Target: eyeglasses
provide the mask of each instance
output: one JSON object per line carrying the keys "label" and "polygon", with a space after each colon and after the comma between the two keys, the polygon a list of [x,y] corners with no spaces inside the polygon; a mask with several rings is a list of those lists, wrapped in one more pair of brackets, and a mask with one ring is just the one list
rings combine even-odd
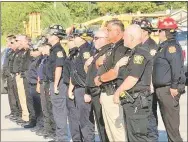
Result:
{"label": "eyeglasses", "polygon": [[101,38],[108,38],[106,37],[94,37],[93,40],[95,40],[95,41]]}

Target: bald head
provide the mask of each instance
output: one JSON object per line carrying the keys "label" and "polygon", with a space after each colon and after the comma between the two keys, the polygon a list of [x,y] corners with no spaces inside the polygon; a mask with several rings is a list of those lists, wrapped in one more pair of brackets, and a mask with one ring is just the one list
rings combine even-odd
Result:
{"label": "bald head", "polygon": [[95,45],[95,48],[99,50],[99,49],[109,43],[108,38],[107,39],[108,35],[107,30],[105,29],[99,29],[99,30],[95,32],[94,36],[94,40],[93,41]]}
{"label": "bald head", "polygon": [[130,48],[133,48],[137,45],[141,43],[142,33],[142,31],[139,25],[135,24],[129,26],[125,29],[124,34],[124,38],[123,36],[124,41],[124,45]]}

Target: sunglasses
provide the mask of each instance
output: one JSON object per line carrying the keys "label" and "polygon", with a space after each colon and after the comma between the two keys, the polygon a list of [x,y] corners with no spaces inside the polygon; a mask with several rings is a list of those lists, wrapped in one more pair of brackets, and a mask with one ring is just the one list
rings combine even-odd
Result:
{"label": "sunglasses", "polygon": [[93,40],[95,40],[95,41],[101,38],[108,38],[106,37],[94,37]]}
{"label": "sunglasses", "polygon": [[166,31],[164,30],[158,30],[159,34],[160,33],[163,31]]}

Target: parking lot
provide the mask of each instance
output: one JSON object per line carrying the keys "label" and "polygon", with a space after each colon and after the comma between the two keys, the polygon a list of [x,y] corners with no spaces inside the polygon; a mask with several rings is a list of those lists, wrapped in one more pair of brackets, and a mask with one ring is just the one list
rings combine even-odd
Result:
{"label": "parking lot", "polygon": [[[1,140],[2,142],[9,141],[29,141],[33,142],[44,141],[48,141],[48,140],[43,138],[43,137],[35,135],[35,133],[30,131],[29,129],[25,129],[15,123],[10,121],[10,120],[4,118],[4,116],[10,113],[9,105],[8,100],[8,95],[6,94],[2,94],[1,97]],[[180,114],[180,132],[184,142],[187,142],[187,87],[186,89],[186,93],[182,95],[182,96],[180,99],[180,105],[181,103],[180,109],[181,107]],[[167,142],[167,138],[165,129],[160,115],[159,116],[159,141],[162,142]],[[96,130],[96,141],[99,141],[99,138]],[[159,110],[158,113],[159,114],[160,114]]]}

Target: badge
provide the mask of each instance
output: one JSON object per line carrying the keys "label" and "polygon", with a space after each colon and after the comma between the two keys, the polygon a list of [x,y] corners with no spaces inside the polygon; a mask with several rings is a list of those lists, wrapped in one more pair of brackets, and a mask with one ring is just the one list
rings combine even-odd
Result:
{"label": "badge", "polygon": [[57,52],[57,56],[58,58],[62,58],[63,56],[63,55],[62,51],[58,51],[60,52]]}
{"label": "badge", "polygon": [[172,47],[169,47],[168,51],[169,49],[169,53],[175,53],[176,52],[176,48],[174,46],[170,46]]}
{"label": "badge", "polygon": [[107,54],[107,56],[110,56],[111,55],[111,51],[108,51]]}
{"label": "badge", "polygon": [[152,49],[151,48],[150,53],[153,57],[156,53],[156,50],[155,49]]}
{"label": "badge", "polygon": [[83,55],[84,59],[86,59],[90,58],[90,53],[88,52],[84,52]]}
{"label": "badge", "polygon": [[143,56],[139,55],[134,55],[134,59],[133,60],[134,64],[143,64],[144,58]]}

